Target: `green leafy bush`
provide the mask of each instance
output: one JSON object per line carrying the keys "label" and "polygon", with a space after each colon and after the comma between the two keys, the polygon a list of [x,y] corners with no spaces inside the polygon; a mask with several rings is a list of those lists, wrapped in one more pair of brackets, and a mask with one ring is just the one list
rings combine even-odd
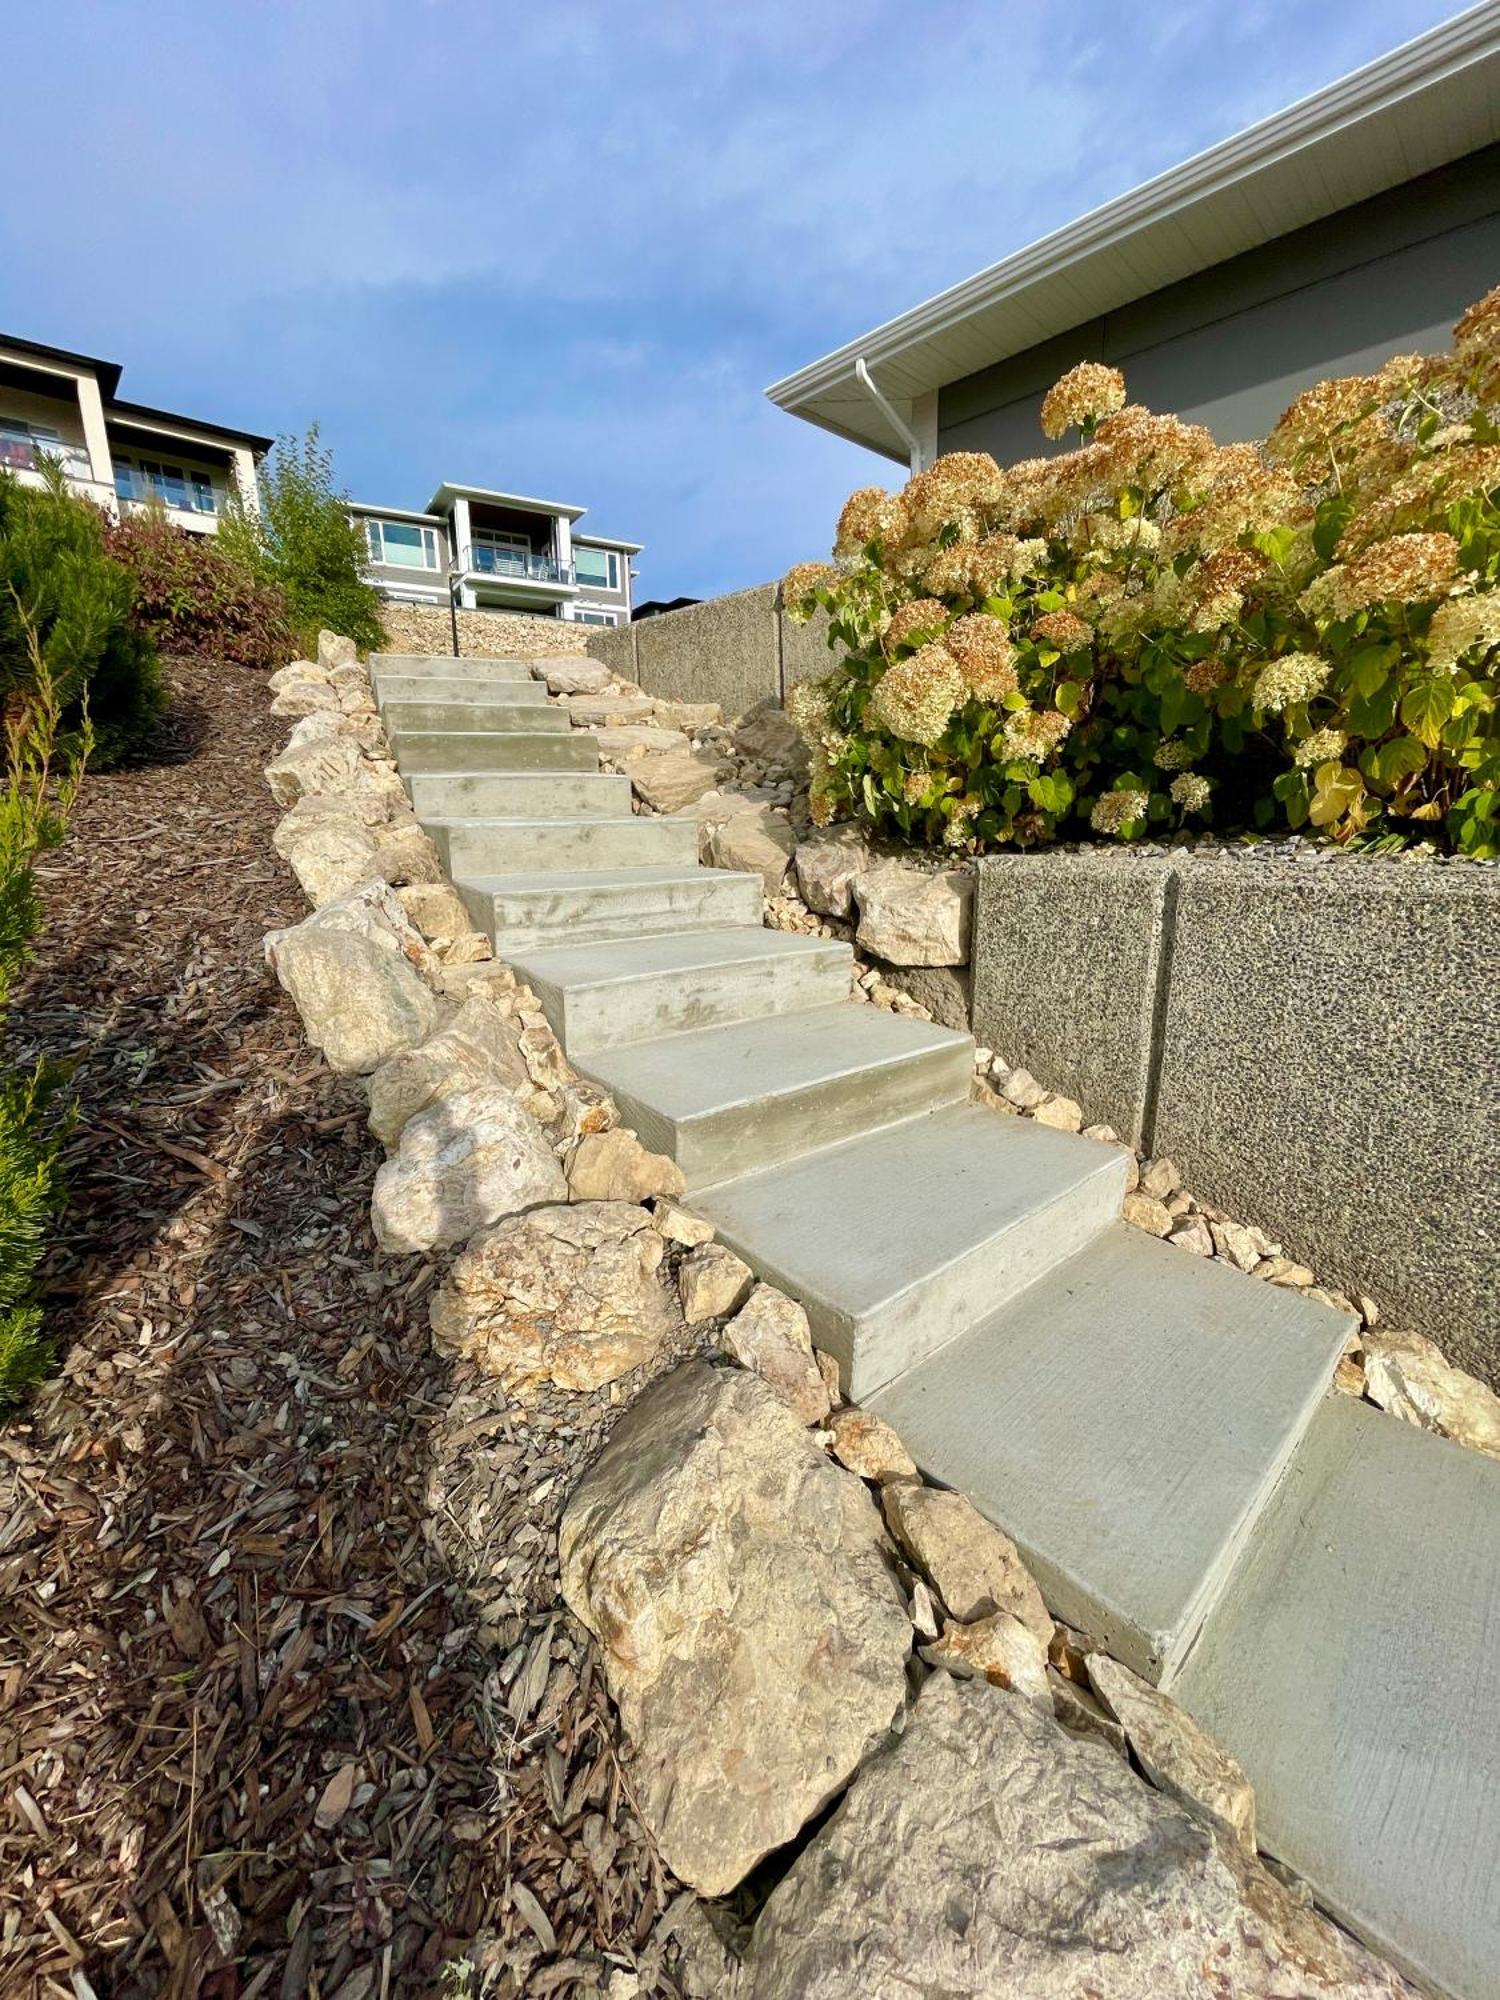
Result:
{"label": "green leafy bush", "polygon": [[1002,468],[984,454],[948,454],[894,495],[872,488],[852,495],[840,518],[833,565],[799,564],[783,585],[794,618],[825,608],[841,664],[825,679],[795,690],[787,704],[813,751],[813,814],[822,823],[851,814],[905,837],[968,851],[1095,832],[1126,839],[1188,825],[1316,827],[1341,840],[1429,834],[1475,857],[1500,852],[1500,287],[1460,319],[1449,355],[1395,358],[1374,375],[1323,382],[1295,400],[1264,444],[1217,445],[1204,429],[1127,404],[1119,371],[1085,362],[1057,383],[1042,406],[1046,434],[1080,431],[1078,449]]}
{"label": "green leafy bush", "polygon": [[325,627],[353,638],[362,651],[384,644],[380,596],[368,579],[368,548],[362,531],[347,515],[347,497],[335,488],[331,454],[321,445],[316,424],[301,441],[282,436],[261,473],[261,510],[257,515],[233,497],[219,528],[222,546],[264,584],[282,593],[299,647],[308,654],[314,651],[318,629]]}
{"label": "green leafy bush", "polygon": [[134,581],[136,622],[164,649],[211,656],[237,666],[268,671],[284,664],[294,643],[286,601],[280,590],[261,581],[214,535],[196,534],[173,525],[161,508],[147,508],[105,525],[105,545],[108,553],[126,569]]}
{"label": "green leafy bush", "polygon": [[23,711],[37,695],[33,642],[38,646],[59,711],[62,737],[77,743],[85,704],[92,723],[95,761],[106,765],[129,753],[148,736],[165,701],[154,644],[133,619],[135,588],[128,571],[106,553],[104,516],[91,501],[70,494],[55,467],[43,487],[26,486],[0,472],[0,710],[8,718]]}
{"label": "green leafy bush", "polygon": [[[61,707],[37,625],[10,587],[10,606],[23,631],[30,664],[29,690],[8,705],[4,735],[4,786],[0,793],[0,1027],[15,976],[28,960],[42,918],[33,874],[36,854],[60,842],[92,744],[87,693],[69,752],[56,759]],[[54,1066],[39,1064],[21,1069],[0,1068],[0,1414],[15,1406],[46,1371],[51,1357],[36,1296],[36,1275],[48,1230],[63,1202],[60,1148],[66,1119],[57,1097],[62,1075]]]}

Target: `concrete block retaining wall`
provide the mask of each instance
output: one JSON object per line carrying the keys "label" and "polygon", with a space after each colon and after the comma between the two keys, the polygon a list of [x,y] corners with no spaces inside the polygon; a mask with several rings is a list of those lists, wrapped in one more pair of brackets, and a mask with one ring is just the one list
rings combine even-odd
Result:
{"label": "concrete block retaining wall", "polygon": [[[474,609],[457,610],[458,653],[486,657],[535,657],[584,654],[593,628],[567,621],[519,613]],[[390,651],[449,654],[454,652],[454,617],[446,606],[387,603],[381,613]]]}
{"label": "concrete block retaining wall", "polygon": [[653,694],[669,699],[718,702],[731,719],[768,701],[781,703],[789,686],[828,671],[833,661],[826,644],[826,617],[821,613],[806,626],[798,627],[780,609],[780,585],[766,584],[615,629],[591,631],[587,650]]}
{"label": "concrete block retaining wall", "polygon": [[1149,1151],[1171,1155],[1196,1195],[1277,1237],[1330,1282],[1371,1292],[1387,1319],[1437,1337],[1457,1363],[1500,1385],[1500,872],[1346,857],[1293,862],[1242,855],[1153,857],[1113,852],[996,856],[981,864],[974,955],[975,1035]]}

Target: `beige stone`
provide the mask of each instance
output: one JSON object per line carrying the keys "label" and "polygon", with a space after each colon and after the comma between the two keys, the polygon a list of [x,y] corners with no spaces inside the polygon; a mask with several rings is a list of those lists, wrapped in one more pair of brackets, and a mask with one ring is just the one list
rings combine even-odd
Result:
{"label": "beige stone", "polygon": [[714,1226],[704,1219],[692,1214],[670,1199],[658,1199],[654,1204],[653,1217],[655,1225],[664,1237],[673,1242],[692,1248],[711,1242],[716,1234]]}
{"label": "beige stone", "polygon": [[283,816],[273,834],[273,845],[292,870],[309,902],[316,908],[345,895],[361,883],[382,875],[378,843],[373,833],[354,818],[325,812],[310,815],[294,809]]}
{"label": "beige stone", "polygon": [[632,761],[628,773],[633,791],[657,812],[674,812],[698,799],[716,785],[722,767],[718,759],[702,752],[666,752],[647,754]]}
{"label": "beige stone", "polygon": [[445,882],[433,883],[421,882],[402,886],[395,891],[402,907],[415,927],[430,941],[437,939],[451,939],[472,934],[472,921],[457,891]]}
{"label": "beige stone", "polygon": [[992,1684],[1050,1704],[1046,1652],[1034,1633],[1010,1612],[998,1611],[967,1624],[946,1621],[939,1638],[921,1649],[927,1663],[963,1677],[979,1676]]}
{"label": "beige stone", "polygon": [[278,718],[301,717],[320,711],[338,711],[341,705],[334,689],[322,681],[298,680],[282,688],[274,697],[270,706],[271,715]]}
{"label": "beige stone", "polygon": [[981,1515],[962,1494],[897,1480],[882,1487],[882,1498],[887,1524],[906,1553],[931,1582],[954,1618],[966,1623],[1003,1609],[1020,1619],[1045,1650],[1052,1637],[1053,1625],[1039,1590],[1010,1538]]}
{"label": "beige stone", "polygon": [[711,823],[706,830],[707,860],[710,866],[759,873],[766,897],[775,896],[780,890],[797,843],[788,820],[766,806],[736,813],[722,822]]}
{"label": "beige stone", "polygon": [[845,920],[855,914],[854,882],[873,865],[874,858],[863,832],[851,823],[811,833],[795,850],[795,869],[801,895],[810,909]]}
{"label": "beige stone", "polygon": [[1085,1685],[1081,1685],[1050,1666],[1047,1670],[1047,1686],[1055,1719],[1072,1735],[1091,1736],[1105,1743],[1119,1756],[1128,1756],[1126,1733]]}
{"label": "beige stone", "polygon": [[1046,1101],[1048,1093],[1030,1072],[1022,1066],[1008,1071],[999,1084],[1001,1095],[1018,1111],[1032,1111]]}
{"label": "beige stone", "polygon": [[1125,1195],[1122,1206],[1122,1218],[1129,1224],[1155,1236],[1165,1238],[1173,1232],[1175,1219],[1166,1204],[1136,1190]]}
{"label": "beige stone", "polygon": [[[381,874],[396,886],[432,885],[447,886],[445,874],[435,846],[414,819],[376,832]],[[470,919],[465,915],[464,928],[470,927]]]}
{"label": "beige stone", "polygon": [[357,782],[361,759],[359,747],[352,737],[344,734],[299,734],[305,725],[299,724],[282,753],[265,767],[265,778],[275,802],[288,807],[309,794],[337,794],[353,787]]}
{"label": "beige stone", "polygon": [[370,882],[328,904],[294,927],[270,933],[265,940],[266,960],[298,1009],[306,1034],[333,1068],[345,1074],[368,1074],[399,1051],[425,1040],[438,1025],[438,1001],[422,974],[433,961],[386,883]]}
{"label": "beige stone", "polygon": [[405,1122],[396,1154],[377,1171],[371,1205],[372,1226],[382,1249],[406,1253],[461,1243],[500,1218],[531,1206],[563,1199],[567,1191],[563,1173],[541,1127],[508,1088],[481,1084],[442,1094]]}
{"label": "beige stone", "polygon": [[723,723],[723,711],[718,703],[697,703],[654,698],[656,720],[664,727],[681,731],[692,732],[712,728]]}
{"label": "beige stone", "polygon": [[544,679],[550,693],[556,696],[600,693],[610,685],[610,671],[604,663],[581,657],[574,659],[547,660],[536,669],[540,678]]}
{"label": "beige stone", "polygon": [[598,1085],[583,1079],[569,1079],[559,1085],[556,1092],[560,1108],[557,1114],[559,1129],[554,1135],[560,1145],[567,1145],[587,1135],[603,1133],[615,1127],[619,1121],[618,1110],[608,1092]]}
{"label": "beige stone", "polygon": [[431,1326],[438,1346],[470,1359],[514,1391],[545,1382],[568,1390],[590,1390],[609,1383],[652,1358],[677,1323],[671,1298],[659,1274],[665,1247],[644,1209],[627,1202],[585,1202],[535,1208],[507,1218],[478,1234],[457,1257],[431,1307]]}
{"label": "beige stone", "polygon": [[1087,1662],[1094,1693],[1124,1730],[1133,1754],[1153,1784],[1253,1856],[1255,1850],[1255,1805],[1253,1789],[1238,1764],[1169,1698],[1106,1655],[1093,1652]]}
{"label": "beige stone", "polygon": [[1416,1333],[1369,1329],[1363,1335],[1365,1393],[1380,1407],[1414,1425],[1500,1460],[1500,1398],[1480,1381],[1448,1363],[1435,1343]]}
{"label": "beige stone", "polygon": [[1247,1274],[1253,1273],[1262,1259],[1254,1234],[1249,1228],[1231,1221],[1210,1223],[1210,1232],[1216,1251],[1220,1258]]}
{"label": "beige stone", "polygon": [[1146,1161],[1141,1168],[1139,1184],[1142,1191],[1158,1200],[1167,1201],[1181,1189],[1181,1177],[1175,1163],[1169,1158],[1164,1156]]}
{"label": "beige stone", "polygon": [[312,684],[323,686],[331,685],[331,678],[327,670],[311,661],[294,660],[284,667],[276,670],[268,677],[267,687],[274,696],[290,688]]}
{"label": "beige stone", "polygon": [[857,876],[852,887],[859,914],[857,938],[861,946],[893,964],[903,966],[953,966],[968,962],[974,888],[973,875],[953,869],[929,873],[893,863],[882,863]]}
{"label": "beige stone", "polygon": [[329,672],[340,667],[358,665],[357,647],[353,639],[324,628],[319,631],[317,639],[317,662],[320,667]]}
{"label": "beige stone", "polygon": [[562,1585],[567,1602],[600,1643],[608,1685],[633,1748],[630,1791],[669,1868],[701,1896],[726,1895],[766,1853],[786,1844],[838,1791],[902,1706],[911,1630],[877,1512],[864,1485],[832,1463],[767,1385],[752,1375],[690,1363],[651,1385],[616,1426],[602,1456],[580,1481],[564,1511],[560,1534]]}
{"label": "beige stone", "polygon": [[863,1478],[882,1483],[891,1478],[916,1478],[918,1473],[917,1465],[891,1425],[873,1413],[853,1406],[836,1412],[829,1420],[833,1453],[843,1465]]}
{"label": "beige stone", "polygon": [[831,1354],[815,1347],[814,1360],[829,1396],[831,1408],[836,1409],[841,1401],[842,1393],[841,1375],[838,1362]]}
{"label": "beige stone", "polygon": [[[1200,1215],[1189,1215],[1178,1222],[1171,1232],[1170,1240],[1175,1245],[1201,1257],[1211,1257],[1215,1249],[1207,1222]],[[1130,1197],[1134,1199],[1145,1199],[1141,1197]]]}
{"label": "beige stone", "polygon": [[758,1375],[807,1424],[822,1423],[829,1415],[830,1395],[814,1359],[808,1316],[801,1306],[770,1285],[757,1284],[742,1309],[724,1329],[724,1348],[740,1365]]}
{"label": "beige stone", "polygon": [[519,1090],[528,1080],[514,1025],[485,993],[479,992],[470,995],[440,1030],[417,1046],[397,1053],[371,1075],[369,1127],[388,1149],[395,1147],[408,1120],[442,1097],[486,1083]]}
{"label": "beige stone", "polygon": [[1082,1108],[1078,1103],[1063,1096],[1051,1096],[1037,1106],[1032,1114],[1036,1122],[1058,1130],[1075,1133],[1081,1131],[1083,1122]]}
{"label": "beige stone", "polygon": [[662,728],[652,722],[598,726],[593,731],[601,756],[619,764],[625,764],[642,755],[653,753],[687,752],[690,748],[688,736],[680,731]]}
{"label": "beige stone", "polygon": [[569,1184],[574,1200],[644,1201],[654,1196],[681,1196],[687,1187],[680,1169],[668,1157],[647,1151],[635,1134],[622,1126],[600,1133],[588,1134],[579,1141],[569,1168]]}
{"label": "beige stone", "polygon": [[683,1259],[678,1272],[678,1287],[685,1320],[691,1326],[732,1313],[744,1302],[754,1282],[754,1274],[748,1265],[724,1246],[710,1242],[692,1251]]}

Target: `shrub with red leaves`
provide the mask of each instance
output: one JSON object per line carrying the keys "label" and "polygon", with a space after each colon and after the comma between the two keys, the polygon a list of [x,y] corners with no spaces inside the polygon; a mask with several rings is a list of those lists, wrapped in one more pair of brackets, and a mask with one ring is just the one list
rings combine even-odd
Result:
{"label": "shrub with red leaves", "polygon": [[283,593],[257,580],[245,566],[219,546],[215,537],[182,530],[158,515],[143,511],[105,525],[107,552],[128,569],[136,585],[135,618],[164,651],[215,657],[234,665],[269,671],[286,663],[295,649]]}

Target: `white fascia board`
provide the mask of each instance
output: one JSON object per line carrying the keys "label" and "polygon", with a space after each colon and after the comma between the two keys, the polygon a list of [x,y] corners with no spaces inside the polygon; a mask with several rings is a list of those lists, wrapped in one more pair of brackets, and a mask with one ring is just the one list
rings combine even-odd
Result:
{"label": "white fascia board", "polygon": [[514,507],[574,521],[582,516],[587,509],[580,506],[474,486],[445,482],[435,492],[428,504],[429,513],[444,509],[449,499],[458,497]]}

